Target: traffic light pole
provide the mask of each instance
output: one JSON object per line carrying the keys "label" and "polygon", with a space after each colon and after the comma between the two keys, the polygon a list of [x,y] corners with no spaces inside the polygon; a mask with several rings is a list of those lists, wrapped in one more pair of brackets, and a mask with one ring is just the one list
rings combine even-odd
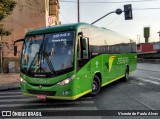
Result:
{"label": "traffic light pole", "polygon": [[97,22],[107,16],[113,13],[117,13],[115,14],[120,15],[123,11],[120,9],[116,9],[116,11],[113,11],[108,13],[95,21],[91,23],[91,25],[95,24]]}
{"label": "traffic light pole", "polygon": [[107,16],[113,13],[117,13],[115,14],[119,15],[123,12],[124,12],[125,20],[131,20],[132,18],[132,8],[131,4],[127,4],[129,5],[124,5],[124,11],[123,11],[120,9],[116,9],[116,11],[113,11],[108,13],[95,21],[91,23],[91,25],[95,24],[97,22]]}
{"label": "traffic light pole", "polygon": [[108,13],[95,21],[91,23],[91,25],[95,24],[97,22],[110,14],[115,13],[117,11],[113,11],[109,13]]}

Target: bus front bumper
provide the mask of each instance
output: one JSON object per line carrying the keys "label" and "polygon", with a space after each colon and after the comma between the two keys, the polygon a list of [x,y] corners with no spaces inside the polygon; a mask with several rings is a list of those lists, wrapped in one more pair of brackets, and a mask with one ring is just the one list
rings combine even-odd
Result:
{"label": "bus front bumper", "polygon": [[40,95],[42,95],[49,99],[53,99],[68,100],[75,100],[80,97],[86,94],[91,92],[92,91],[91,89],[83,92],[79,94],[76,94],[76,90],[74,88],[72,83],[68,85],[64,86],[56,85],[58,84],[51,86],[40,86],[42,85],[38,86],[34,86],[26,82],[24,83],[25,82],[20,82],[20,87],[23,95],[29,96],[33,96],[38,97]]}
{"label": "bus front bumper", "polygon": [[25,82],[20,82],[20,87],[23,95],[29,96],[33,96],[38,97],[40,95],[46,96],[46,98],[53,99],[71,100],[74,100],[78,98],[76,94],[75,96],[73,91],[71,91],[72,86],[71,88],[71,85],[63,86],[58,85],[48,86],[46,86],[38,85],[40,86],[34,86],[26,82],[24,83]]}

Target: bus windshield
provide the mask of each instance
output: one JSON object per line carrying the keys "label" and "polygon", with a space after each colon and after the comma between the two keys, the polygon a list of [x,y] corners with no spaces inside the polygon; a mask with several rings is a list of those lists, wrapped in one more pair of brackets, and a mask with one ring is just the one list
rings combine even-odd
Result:
{"label": "bus windshield", "polygon": [[73,58],[74,44],[73,46],[74,41],[75,40],[73,40],[75,36],[73,31],[70,31],[66,32],[53,33],[49,34],[41,35],[30,36],[26,37],[23,48],[22,57],[21,70],[26,73],[32,73],[30,74],[41,73],[50,73],[54,74],[58,71],[70,68],[73,68]]}

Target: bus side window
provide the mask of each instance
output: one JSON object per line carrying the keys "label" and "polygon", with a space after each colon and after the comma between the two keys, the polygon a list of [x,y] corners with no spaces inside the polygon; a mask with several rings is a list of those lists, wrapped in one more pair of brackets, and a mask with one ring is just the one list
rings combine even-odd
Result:
{"label": "bus side window", "polygon": [[77,71],[86,64],[89,60],[89,39],[87,38],[80,38],[77,46]]}
{"label": "bus side window", "polygon": [[89,39],[87,38],[80,38],[77,45],[77,59],[80,60],[85,59],[89,59]]}
{"label": "bus side window", "polygon": [[77,60],[80,60],[81,58],[81,49],[80,44],[80,40],[78,40],[77,47]]}
{"label": "bus side window", "polygon": [[85,38],[81,39],[81,50],[82,58],[85,59],[89,59],[89,39],[88,38]]}

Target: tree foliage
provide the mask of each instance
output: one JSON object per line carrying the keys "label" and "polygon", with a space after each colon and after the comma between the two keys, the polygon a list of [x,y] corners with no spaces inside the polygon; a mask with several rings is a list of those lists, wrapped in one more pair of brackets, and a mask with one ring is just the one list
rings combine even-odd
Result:
{"label": "tree foliage", "polygon": [[0,24],[0,36],[7,36],[11,34],[11,32],[7,30],[4,29],[2,24]]}
{"label": "tree foliage", "polygon": [[[16,2],[12,0],[0,0],[0,21],[9,15],[13,13],[12,12],[15,6],[16,6]],[[4,29],[2,24],[0,24],[0,36],[7,36],[11,34],[11,32]]]}

